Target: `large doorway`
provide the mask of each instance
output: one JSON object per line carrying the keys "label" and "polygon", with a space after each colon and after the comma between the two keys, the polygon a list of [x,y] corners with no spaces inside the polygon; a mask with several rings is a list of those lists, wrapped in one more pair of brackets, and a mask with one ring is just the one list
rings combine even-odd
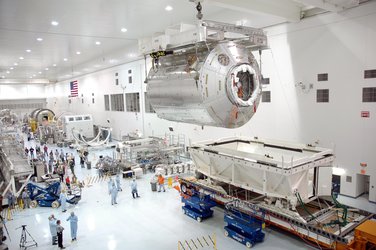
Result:
{"label": "large doorway", "polygon": [[341,176],[339,175],[334,175],[333,173],[332,178],[332,193],[336,195],[340,193]]}
{"label": "large doorway", "polygon": [[357,188],[359,189],[358,192],[358,196],[361,196],[367,199],[367,200],[369,199],[370,183],[370,177],[369,175],[357,174]]}

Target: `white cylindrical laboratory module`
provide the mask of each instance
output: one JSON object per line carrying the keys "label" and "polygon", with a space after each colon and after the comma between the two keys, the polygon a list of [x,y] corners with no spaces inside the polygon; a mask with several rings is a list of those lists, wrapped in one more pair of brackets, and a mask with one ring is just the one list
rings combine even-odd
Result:
{"label": "white cylindrical laboratory module", "polygon": [[151,69],[148,75],[147,95],[152,106],[160,118],[180,122],[229,128],[237,128],[249,121],[255,112],[260,100],[261,90],[261,74],[257,63],[250,50],[240,43],[226,41],[212,46],[208,44],[199,44],[183,50],[176,51],[171,55],[160,57],[158,64]]}

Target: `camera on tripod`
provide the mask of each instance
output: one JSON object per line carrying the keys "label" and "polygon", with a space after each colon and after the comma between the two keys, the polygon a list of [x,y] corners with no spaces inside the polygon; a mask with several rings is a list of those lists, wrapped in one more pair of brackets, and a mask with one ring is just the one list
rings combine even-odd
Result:
{"label": "camera on tripod", "polygon": [[[38,245],[34,238],[31,235],[26,228],[27,225],[21,225],[20,227],[16,228],[16,230],[22,228],[22,231],[20,241],[20,245],[19,243],[20,248],[24,248],[25,250],[30,247],[37,247]],[[31,241],[27,241],[27,236],[28,234],[31,239]]]}

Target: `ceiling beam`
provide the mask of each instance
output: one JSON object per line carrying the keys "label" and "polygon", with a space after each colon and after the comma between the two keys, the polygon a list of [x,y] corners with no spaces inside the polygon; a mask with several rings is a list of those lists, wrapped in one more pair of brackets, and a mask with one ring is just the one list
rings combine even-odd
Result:
{"label": "ceiling beam", "polygon": [[331,3],[327,0],[297,0],[301,3],[307,5],[311,5],[327,11],[334,12],[338,13],[339,12],[351,7],[353,7],[359,5],[359,0],[353,0],[346,4],[332,3]]}
{"label": "ceiling beam", "polygon": [[257,12],[275,16],[283,18],[287,20],[285,21],[296,22],[300,20],[301,8],[291,0],[277,0],[279,1],[271,0],[207,0],[204,2],[220,7],[237,11],[249,13],[253,13]]}

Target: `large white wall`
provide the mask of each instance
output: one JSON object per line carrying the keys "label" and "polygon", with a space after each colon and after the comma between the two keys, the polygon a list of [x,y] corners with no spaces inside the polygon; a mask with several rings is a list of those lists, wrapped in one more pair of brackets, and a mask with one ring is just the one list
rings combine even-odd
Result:
{"label": "large white wall", "polygon": [[0,100],[7,100],[28,99],[34,99],[45,98],[45,86],[42,84],[0,84]]}
{"label": "large white wall", "polygon": [[[376,126],[375,118],[376,103],[362,103],[362,87],[376,87],[376,79],[363,79],[363,72],[367,69],[376,69],[376,12],[376,3],[372,2],[363,6],[337,14],[326,14],[306,19],[298,23],[277,26],[267,29],[271,50],[264,51],[262,57],[263,76],[270,78],[270,85],[265,88],[271,91],[272,103],[261,103],[255,116],[245,125],[238,129],[228,129],[208,127],[165,121],[160,119],[154,114],[145,113],[113,112],[104,111],[104,94],[139,92],[145,91],[146,85],[142,83],[145,78],[143,60],[137,61],[73,79],[79,81],[79,98],[72,99],[72,104],[68,105],[69,81],[60,82],[47,87],[48,107],[58,112],[69,111],[75,114],[91,113],[96,124],[107,125],[107,118],[111,121],[115,138],[139,128],[146,135],[161,135],[168,132],[168,127],[173,126],[175,132],[185,134],[189,141],[193,141],[237,135],[255,136],[310,143],[319,142],[320,146],[334,148],[336,156],[335,166],[346,169],[341,181],[341,193],[355,197],[364,191],[357,175],[361,171],[360,162],[367,163],[366,173],[371,176],[370,186],[376,186],[376,159],[374,152],[376,145],[374,133]],[[316,103],[316,89],[328,88],[330,92],[330,103]],[[294,85],[299,82],[313,85],[313,90],[305,91]],[[317,73],[328,73],[329,81],[317,82]],[[133,69],[133,84],[127,84],[128,69]],[[115,85],[115,72],[119,73],[120,84],[125,84],[125,89]],[[376,203],[376,188],[371,188],[369,198]],[[370,111],[370,118],[361,118],[359,113],[364,110]],[[141,95],[141,109],[144,110],[144,96]],[[346,176],[352,176],[352,183],[346,182]],[[90,103],[94,93],[95,104]]]}

